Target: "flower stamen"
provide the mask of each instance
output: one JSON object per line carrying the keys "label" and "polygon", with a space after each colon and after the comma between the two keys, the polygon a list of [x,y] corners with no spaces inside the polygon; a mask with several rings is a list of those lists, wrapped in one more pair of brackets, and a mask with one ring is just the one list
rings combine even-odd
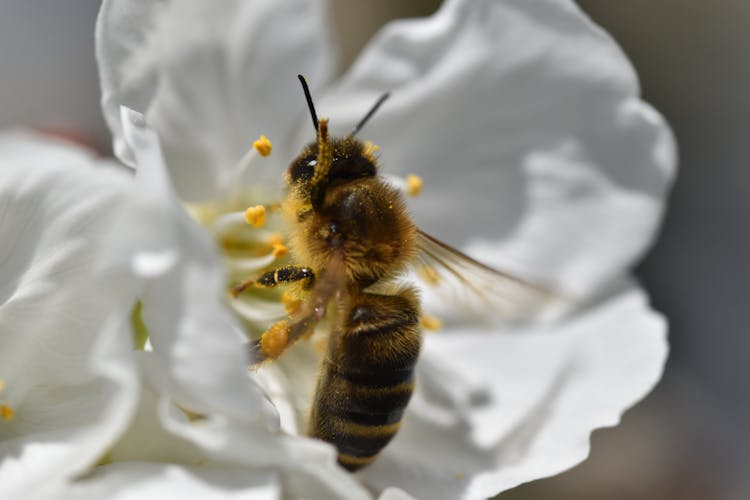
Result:
{"label": "flower stamen", "polygon": [[409,195],[414,197],[418,196],[421,192],[423,187],[423,182],[422,178],[414,174],[411,174],[406,177],[406,191]]}
{"label": "flower stamen", "polygon": [[[14,418],[15,413],[13,409],[9,406],[5,404],[0,404],[0,418],[5,421],[8,421]],[[0,378],[0,392],[4,391],[5,385],[5,381]]]}
{"label": "flower stamen", "polygon": [[278,258],[287,254],[288,252],[288,248],[282,243],[275,243],[273,244],[272,245],[273,249],[272,254],[273,252],[274,257]]}
{"label": "flower stamen", "polygon": [[14,418],[15,413],[13,409],[5,404],[1,404],[3,405],[0,405],[0,416],[4,421],[8,421]]}
{"label": "flower stamen", "polygon": [[248,224],[258,228],[262,227],[266,221],[266,211],[265,206],[261,205],[255,205],[257,206],[247,207],[245,214],[245,219]]}
{"label": "flower stamen", "polygon": [[425,330],[432,331],[436,331],[442,329],[444,323],[440,319],[434,316],[428,315],[423,315],[420,320],[421,325]]}
{"label": "flower stamen", "polygon": [[253,147],[255,151],[256,151],[263,157],[269,156],[272,150],[272,145],[269,139],[265,135],[261,135],[259,139],[253,142]]}
{"label": "flower stamen", "polygon": [[280,233],[272,233],[267,239],[267,241],[270,245],[283,244],[283,235]]}
{"label": "flower stamen", "polygon": [[269,139],[265,135],[261,135],[260,138],[254,141],[251,148],[240,158],[225,179],[224,192],[229,194],[228,198],[232,204],[237,201],[238,195],[238,188],[241,184],[240,181],[245,173],[250,167],[254,159],[259,155],[266,158],[272,152],[272,145]]}

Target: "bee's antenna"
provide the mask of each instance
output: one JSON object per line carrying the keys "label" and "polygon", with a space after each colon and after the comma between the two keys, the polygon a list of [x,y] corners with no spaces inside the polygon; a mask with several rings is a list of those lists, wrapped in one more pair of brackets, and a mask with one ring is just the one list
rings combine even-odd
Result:
{"label": "bee's antenna", "polygon": [[312,99],[308,85],[304,76],[298,74],[298,78],[302,86],[308,106],[312,119],[315,130],[318,131],[318,119]]}
{"label": "bee's antenna", "polygon": [[372,107],[356,126],[355,126],[349,136],[355,136],[364,126],[379,108],[383,103],[390,95],[390,92],[385,92],[376,102]]}

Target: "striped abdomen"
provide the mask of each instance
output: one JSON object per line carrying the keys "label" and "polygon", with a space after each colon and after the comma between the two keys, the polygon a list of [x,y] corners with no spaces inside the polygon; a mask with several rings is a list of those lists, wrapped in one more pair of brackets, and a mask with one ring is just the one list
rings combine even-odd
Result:
{"label": "striped abdomen", "polygon": [[403,289],[396,295],[380,295],[361,293],[351,299],[342,327],[331,335],[328,354],[324,361],[310,417],[309,434],[332,444],[339,450],[339,464],[352,471],[370,463],[397,432],[405,409],[412,394],[414,383],[414,370],[421,344],[421,334],[419,323],[418,301],[412,289]]}

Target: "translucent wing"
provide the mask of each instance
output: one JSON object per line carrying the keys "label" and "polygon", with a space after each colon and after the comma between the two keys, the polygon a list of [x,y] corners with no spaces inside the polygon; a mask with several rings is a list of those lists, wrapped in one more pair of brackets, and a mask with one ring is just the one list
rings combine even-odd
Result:
{"label": "translucent wing", "polygon": [[418,256],[416,263],[417,276],[454,312],[471,314],[472,318],[485,317],[491,320],[520,321],[538,317],[544,311],[566,300],[559,294],[507,272],[495,269],[480,262],[420,230],[417,238]]}

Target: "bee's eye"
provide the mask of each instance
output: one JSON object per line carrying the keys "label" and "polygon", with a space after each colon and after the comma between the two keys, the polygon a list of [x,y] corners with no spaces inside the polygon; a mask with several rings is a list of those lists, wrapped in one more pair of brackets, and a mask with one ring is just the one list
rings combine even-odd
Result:
{"label": "bee's eye", "polygon": [[289,175],[292,183],[309,180],[313,177],[314,169],[317,163],[316,155],[308,155],[298,159],[289,167]]}
{"label": "bee's eye", "polygon": [[334,158],[331,168],[330,177],[332,179],[343,181],[347,181],[376,176],[376,167],[372,162],[360,154],[350,156]]}

